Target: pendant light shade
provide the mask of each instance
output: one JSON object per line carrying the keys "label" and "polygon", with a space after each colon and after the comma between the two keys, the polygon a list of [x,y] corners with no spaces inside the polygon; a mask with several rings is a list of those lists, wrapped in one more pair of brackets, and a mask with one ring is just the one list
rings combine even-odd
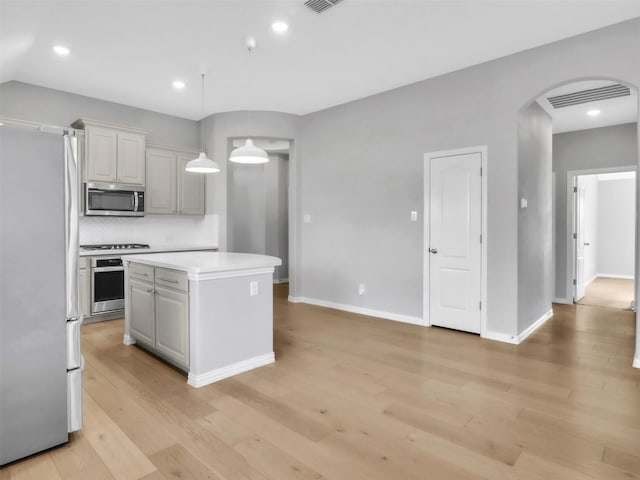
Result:
{"label": "pendant light shade", "polygon": [[266,151],[255,146],[252,140],[248,138],[243,146],[240,147],[233,150],[230,155],[230,161],[232,162],[246,164],[256,164],[267,163],[269,159]]}
{"label": "pendant light shade", "polygon": [[204,77],[204,73],[201,74],[202,80],[202,110],[203,118],[201,121],[201,152],[197,158],[189,161],[185,167],[185,171],[193,173],[215,173],[220,172],[220,167],[214,160],[207,158],[207,157],[204,151]]}
{"label": "pendant light shade", "polygon": [[[247,138],[244,145],[233,150],[230,155],[229,160],[231,162],[243,164],[261,164],[269,162],[268,156],[265,150],[255,146],[251,138]],[[249,37],[247,40],[247,48],[250,55],[253,50],[256,46],[256,41],[254,37]],[[249,131],[251,131],[251,110],[249,110]],[[252,78],[251,72],[249,67],[249,71],[248,80]]]}
{"label": "pendant light shade", "polygon": [[220,172],[220,169],[216,162],[206,157],[206,153],[201,152],[198,158],[191,160],[186,164],[185,169],[187,172],[198,173],[215,173]]}

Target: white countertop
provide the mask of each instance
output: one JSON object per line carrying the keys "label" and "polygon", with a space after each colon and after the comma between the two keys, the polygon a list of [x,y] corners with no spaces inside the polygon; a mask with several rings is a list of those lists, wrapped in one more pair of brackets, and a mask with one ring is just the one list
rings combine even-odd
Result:
{"label": "white countertop", "polygon": [[280,258],[270,256],[254,254],[223,252],[195,252],[182,252],[126,255],[123,260],[127,262],[134,262],[158,267],[184,271],[191,275],[210,273],[246,270],[274,267],[283,264]]}
{"label": "white countertop", "polygon": [[202,245],[198,246],[190,245],[187,246],[183,245],[153,245],[146,249],[119,249],[97,250],[89,250],[80,248],[79,253],[80,257],[89,256],[122,255],[137,254],[143,254],[163,252],[177,252],[190,251],[213,250],[217,250],[219,246],[209,245]]}

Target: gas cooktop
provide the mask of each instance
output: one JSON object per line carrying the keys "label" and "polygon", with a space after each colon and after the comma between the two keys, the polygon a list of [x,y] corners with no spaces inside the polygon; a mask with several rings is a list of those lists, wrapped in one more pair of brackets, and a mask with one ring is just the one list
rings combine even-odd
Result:
{"label": "gas cooktop", "polygon": [[80,245],[80,249],[81,248],[88,250],[101,250],[124,249],[145,249],[151,247],[147,244],[139,244],[111,244],[89,245]]}

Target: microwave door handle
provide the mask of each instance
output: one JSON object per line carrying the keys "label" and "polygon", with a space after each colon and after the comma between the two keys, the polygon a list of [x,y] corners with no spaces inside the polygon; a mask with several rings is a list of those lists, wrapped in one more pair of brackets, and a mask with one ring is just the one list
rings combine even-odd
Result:
{"label": "microwave door handle", "polygon": [[134,198],[133,203],[134,201],[133,210],[135,212],[139,211],[138,210],[139,204],[139,199],[138,192],[134,192]]}

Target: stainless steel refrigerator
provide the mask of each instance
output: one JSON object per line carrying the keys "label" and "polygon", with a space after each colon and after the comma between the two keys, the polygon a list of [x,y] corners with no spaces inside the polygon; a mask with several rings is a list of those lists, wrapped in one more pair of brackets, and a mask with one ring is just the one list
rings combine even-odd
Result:
{"label": "stainless steel refrigerator", "polygon": [[82,424],[82,400],[81,381],[83,360],[80,351],[80,327],[82,320],[79,310],[78,271],[78,155],[76,132],[71,129],[24,124],[20,127],[4,122],[0,134],[0,466],[68,441],[68,432],[80,429]]}

